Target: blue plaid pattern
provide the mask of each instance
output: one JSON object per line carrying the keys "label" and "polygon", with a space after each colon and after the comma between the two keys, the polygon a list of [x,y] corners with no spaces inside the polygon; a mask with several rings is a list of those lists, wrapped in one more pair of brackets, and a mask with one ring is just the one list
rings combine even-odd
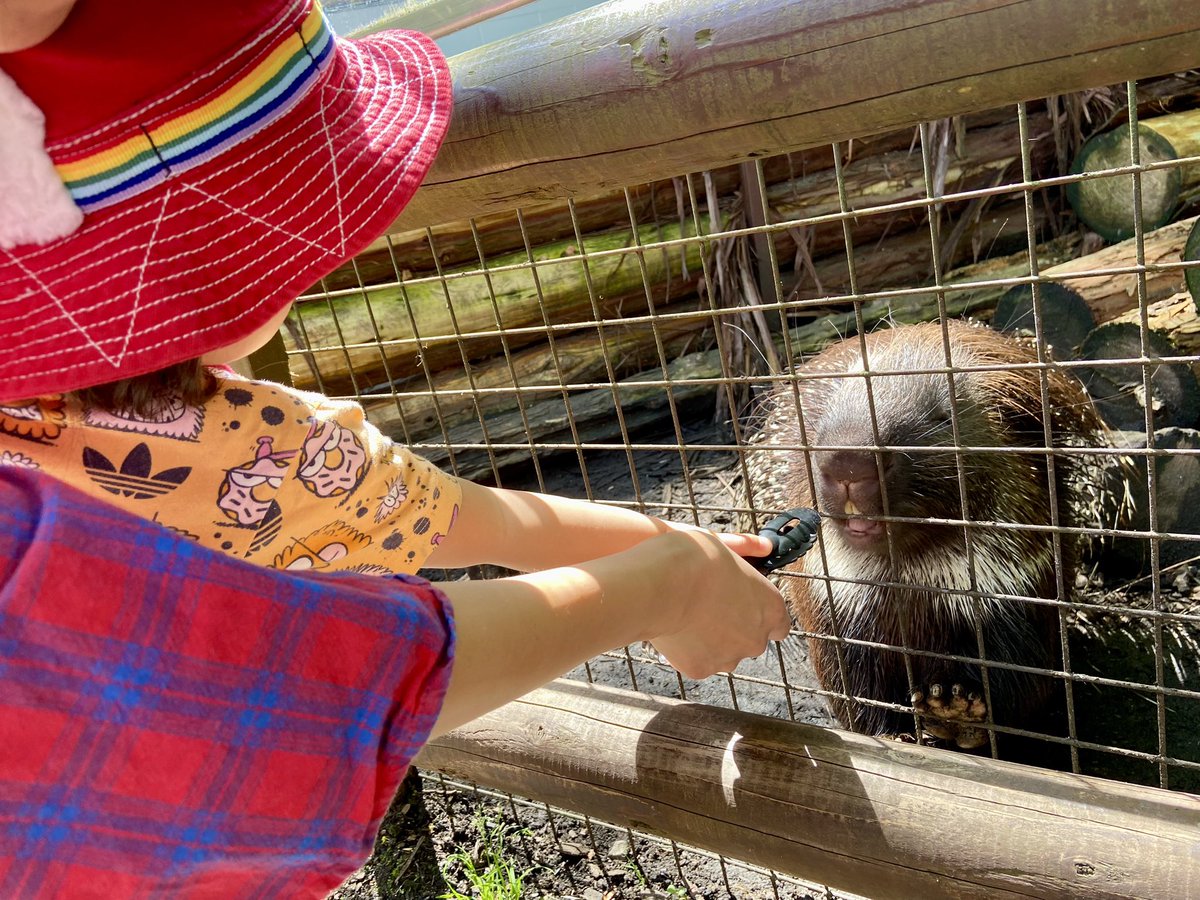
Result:
{"label": "blue plaid pattern", "polygon": [[449,675],[454,637],[450,604],[430,584],[417,578],[285,573],[249,565],[116,509],[34,472],[0,466],[0,897],[320,897],[336,886],[364,861],[388,802],[436,719]]}

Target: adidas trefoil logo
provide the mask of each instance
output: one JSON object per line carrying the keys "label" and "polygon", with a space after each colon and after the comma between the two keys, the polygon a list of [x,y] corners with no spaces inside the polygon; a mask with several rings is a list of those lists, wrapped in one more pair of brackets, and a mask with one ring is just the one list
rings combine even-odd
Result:
{"label": "adidas trefoil logo", "polygon": [[191,467],[168,468],[151,475],[152,465],[151,453],[146,443],[140,443],[130,450],[118,469],[104,454],[93,448],[85,446],[83,452],[83,461],[86,473],[101,488],[113,494],[139,499],[148,499],[164,495],[178,488],[190,475]]}

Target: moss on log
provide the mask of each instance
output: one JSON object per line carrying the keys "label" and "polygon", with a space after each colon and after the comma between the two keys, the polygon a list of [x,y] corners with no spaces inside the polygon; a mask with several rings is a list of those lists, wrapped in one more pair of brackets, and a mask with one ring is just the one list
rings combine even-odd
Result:
{"label": "moss on log", "polygon": [[[455,367],[432,375],[429,383],[422,379],[386,398],[368,400],[363,403],[373,423],[385,432],[409,443],[439,437],[443,428],[457,428],[465,422],[474,422],[534,404],[546,396],[546,392],[529,392],[523,396],[519,388],[559,386],[569,391],[572,385],[607,380],[609,366],[618,379],[659,365],[658,340],[668,361],[699,345],[711,345],[711,332],[706,341],[703,334],[711,327],[711,319],[671,316],[653,324],[615,325],[555,339],[553,349],[540,345],[511,354],[510,358],[496,357],[472,366],[470,376]],[[678,303],[670,308],[672,313],[682,312]]]}
{"label": "moss on log", "polygon": [[[491,260],[492,267],[518,266],[522,268],[486,273],[475,268],[449,273],[446,281],[430,279],[399,286],[385,286],[342,296],[297,304],[289,317],[285,337],[289,351],[310,351],[293,357],[293,382],[300,387],[315,385],[318,366],[326,392],[346,391],[354,378],[360,390],[373,381],[395,381],[460,363],[501,353],[501,330],[511,347],[545,340],[537,326],[593,321],[596,313],[607,316],[642,312],[646,307],[646,289],[630,230],[584,236],[582,252],[576,241],[561,241],[535,249],[536,278],[524,252]],[[644,252],[646,277],[658,304],[689,295],[701,273],[699,241]],[[670,224],[639,228],[639,243],[673,240],[694,234],[691,228]]]}

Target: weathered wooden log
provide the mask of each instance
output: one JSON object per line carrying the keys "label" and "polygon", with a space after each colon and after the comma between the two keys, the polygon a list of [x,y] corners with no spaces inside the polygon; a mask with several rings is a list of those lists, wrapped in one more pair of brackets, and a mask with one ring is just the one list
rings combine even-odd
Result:
{"label": "weathered wooden log", "polygon": [[[897,151],[870,156],[843,168],[843,182],[849,207],[866,211],[850,221],[851,238],[858,251],[916,228],[923,230],[926,249],[929,242],[925,208],[871,214],[869,208],[925,198],[938,192],[926,187],[921,152]],[[963,157],[950,156],[941,193],[962,192],[991,187],[1004,179],[1018,178],[1021,170],[1019,132],[1014,122],[967,132]],[[837,182],[832,172],[819,172],[812,176],[772,185],[766,194],[776,221],[836,214],[841,209]],[[837,221],[815,227],[807,253],[814,258],[832,255],[844,257],[844,237],[841,223]],[[1045,138],[1050,126],[1047,115],[1030,116],[1030,134]],[[1053,149],[1048,140],[1039,140],[1032,144],[1035,166],[1047,160]],[[776,241],[779,255],[789,255],[795,251],[792,232],[779,232]],[[942,204],[950,220],[967,212],[968,204],[960,201]],[[1013,226],[1025,219],[1020,204],[997,199],[996,203],[1014,211]],[[928,270],[910,285],[929,276]],[[948,268],[956,263],[946,260]]]}
{"label": "weathered wooden log", "polygon": [[[574,225],[565,203],[534,203],[523,209],[524,237],[515,213],[506,211],[478,217],[473,233],[469,223],[450,223],[431,228],[433,247],[443,268],[478,263],[480,247],[487,258],[521,249],[527,236],[532,246],[572,236]],[[853,204],[890,202],[924,196],[921,154],[912,150],[914,129],[907,128],[858,140],[843,148],[848,193]],[[789,159],[785,154],[765,160],[763,176],[773,199],[782,200],[781,215],[819,215],[838,211],[832,147],[812,148]],[[1016,162],[1019,149],[1017,129],[1011,113],[995,110],[965,118],[967,158],[955,162],[946,176],[949,189],[963,190],[991,184],[1004,159]],[[326,279],[327,289],[335,290],[395,280],[397,266],[410,273],[427,272],[436,268],[425,229],[384,238]],[[691,214],[687,187],[680,178],[629,188],[637,222],[671,221]],[[624,190],[575,202],[575,218],[582,233],[629,226],[629,212]],[[905,220],[911,228],[924,221],[921,209],[907,213],[867,216],[858,224],[860,241],[873,240],[885,231],[896,231],[896,221]],[[710,173],[715,191],[727,204],[731,193],[741,188],[742,175],[738,167],[722,167]],[[1036,155],[1044,155],[1044,136],[1051,125],[1045,112],[1029,116],[1031,140]],[[840,223],[821,230],[812,252],[818,257],[833,250],[842,239]],[[703,187],[694,185],[699,203],[707,211]]]}
{"label": "weathered wooden log", "polygon": [[624,827],[632,827],[872,898],[1057,898],[1174,900],[1200,894],[1200,857],[1195,850],[1200,798],[874,738],[745,713],[560,679],[425,746],[416,764],[493,789],[563,807]]}
{"label": "weathered wooden log", "polygon": [[[1140,119],[1140,123],[1162,137],[1169,143],[1177,157],[1181,159],[1200,156],[1200,109],[1190,109],[1169,115]],[[1179,170],[1181,175],[1181,193],[1185,195],[1200,186],[1200,164],[1191,163],[1182,165]]]}
{"label": "weathered wooden log", "polygon": [[[711,327],[711,318],[668,317],[650,327],[640,323],[636,326],[614,325],[555,338],[553,354],[545,344],[513,353],[510,358],[496,357],[472,366],[471,375],[452,369],[432,375],[428,384],[421,377],[384,399],[363,402],[372,422],[385,432],[411,443],[439,436],[441,430],[519,408],[521,394],[517,389],[557,384],[567,389],[574,384],[607,380],[609,366],[618,379],[659,365],[658,340],[668,361],[701,344],[701,350],[711,346],[711,332],[706,342],[703,333]],[[545,395],[534,392],[523,399],[527,406]],[[672,313],[680,312],[681,303],[669,307]],[[502,389],[498,392],[477,393],[487,389]]]}
{"label": "weathered wooden log", "polygon": [[[1149,328],[1168,337],[1182,355],[1200,355],[1200,313],[1194,300],[1188,292],[1182,291],[1165,299],[1149,304],[1147,308],[1147,320]],[[1135,308],[1113,319],[1113,323],[1125,323],[1140,325],[1141,319],[1140,311]],[[1200,366],[1200,362],[1192,368]]]}
{"label": "weathered wooden log", "polygon": [[[1194,68],[1159,77],[1138,80],[1136,87],[1137,109],[1139,120],[1149,119],[1153,117],[1200,107],[1200,69]],[[1108,130],[1127,120],[1128,114],[1127,104],[1119,102],[1099,130]]]}
{"label": "weathered wooden log", "polygon": [[[1029,255],[1024,251],[1007,256],[990,259],[952,271],[942,280],[945,287],[942,302],[949,317],[974,317],[987,321],[1006,288],[993,285],[971,286],[978,282],[990,282],[1029,275]],[[937,318],[941,308],[936,290],[926,288],[920,292],[896,297],[884,297],[862,302],[859,307],[863,325],[868,330],[890,323],[907,324],[929,321]],[[853,310],[825,310],[819,318],[789,330],[789,336],[794,354],[818,352],[832,341],[858,333],[858,314]],[[1079,244],[1079,236],[1068,234],[1037,246],[1039,266],[1051,267],[1063,259],[1072,257]]]}
{"label": "weathered wooden log", "polygon": [[[359,388],[377,381],[406,379],[426,369],[433,371],[468,360],[501,353],[499,336],[459,336],[544,325],[544,314],[556,324],[594,320],[593,288],[600,314],[616,316],[616,309],[636,313],[646,308],[646,287],[628,230],[584,236],[583,253],[628,250],[586,259],[590,279],[584,277],[580,248],[574,239],[545,246],[534,251],[537,279],[528,267],[482,275],[475,266],[464,277],[419,281],[401,286],[386,286],[335,298],[297,304],[287,321],[287,349],[310,351],[293,357],[293,383],[302,387],[316,384],[315,367],[319,367],[325,391],[347,390],[353,377]],[[699,242],[644,252],[646,277],[658,304],[690,294],[701,274]],[[640,243],[676,239],[693,233],[690,225],[667,224],[638,229]],[[509,332],[506,337],[511,347],[543,340],[540,333]],[[493,267],[529,264],[524,252],[490,261]]]}
{"label": "weathered wooden log", "polygon": [[[396,280],[396,267],[413,272],[428,272],[434,267],[426,231],[422,229],[400,232],[374,243],[355,260],[328,276],[327,289],[335,290]],[[1137,85],[1138,114],[1143,120],[1196,106],[1200,101],[1200,69],[1141,81]],[[773,155],[762,161],[767,186],[833,168],[833,146],[825,144],[791,154]],[[572,234],[570,215],[563,202],[533,202],[522,206],[527,235],[533,247]],[[487,258],[523,248],[523,238],[514,212],[484,214],[475,220],[480,245]],[[596,197],[576,198],[576,214],[583,234],[628,222],[628,214],[624,192],[619,190]],[[478,258],[478,248],[468,222],[438,224],[432,228],[437,255],[444,268],[470,264]],[[636,215],[641,222],[678,217],[675,179],[655,183],[630,186]],[[914,128],[909,127],[851,139],[840,146],[847,170],[866,157],[912,147]],[[1006,108],[995,108],[962,116],[969,146],[977,130],[1013,121],[1014,111]],[[722,196],[737,188],[742,178],[736,165],[712,169],[713,184]],[[1028,104],[1032,130],[1037,138],[1036,118],[1045,109],[1037,100]],[[1117,128],[1127,107],[1121,104],[1103,129]],[[680,193],[686,198],[686,188],[680,183]],[[1043,142],[1037,141],[1034,146],[1039,151]]]}
{"label": "weathered wooden log", "polygon": [[[919,286],[932,280],[931,240],[927,224],[874,241],[854,242],[854,269],[859,292],[868,292]],[[1028,246],[1023,202],[1017,201],[996,206],[964,226],[961,238],[941,260],[945,267],[959,267],[973,263],[972,256],[976,248],[986,248],[989,256],[1013,252],[1013,247]],[[847,255],[842,241],[840,248],[828,256],[814,260],[784,283],[792,285],[787,299],[806,300],[850,292],[850,282]],[[1034,208],[1035,230],[1042,231],[1047,223],[1045,209]]]}
{"label": "weathered wooden log", "polygon": [[[1099,324],[1109,321],[1138,305],[1138,277],[1136,272],[1109,273],[1105,270],[1137,267],[1136,241],[1130,239],[1041,271],[1042,276],[1061,282],[1076,291],[1087,301]],[[1151,303],[1170,297],[1183,288],[1183,277],[1178,266],[1188,234],[1197,218],[1192,218],[1170,224],[1144,236],[1144,249],[1146,265],[1169,267],[1162,270],[1152,270],[1145,273],[1146,302]],[[1094,271],[1102,274],[1080,278],[1078,273]]]}
{"label": "weathered wooden log", "polygon": [[[1137,258],[1132,240],[1041,270],[1044,276],[1059,280],[1084,296],[1101,324],[1137,305],[1137,274],[1130,273],[1077,277],[1077,273],[1131,267]],[[432,370],[461,363],[460,351],[448,340],[426,342],[422,348],[414,340],[398,288],[373,292],[372,308],[385,338],[410,341],[389,349],[388,366],[393,380],[416,375],[422,361]],[[320,303],[303,304],[300,310],[311,346],[338,347],[338,324],[347,343],[365,343],[375,338],[363,298],[349,295],[334,302],[338,322]],[[506,328],[541,324],[541,316],[528,271],[493,276]],[[637,264],[624,256],[593,259],[594,282],[602,287],[608,309],[615,300],[626,299],[627,309],[639,308],[642,286]],[[346,356],[365,377],[381,380],[384,371],[378,347],[363,347],[347,352],[332,348],[310,355],[319,358],[326,390],[345,389],[348,379]],[[450,282],[461,331],[495,330],[495,317],[482,275]],[[591,301],[561,266],[539,266],[545,296],[557,318],[590,318]],[[452,334],[440,284],[428,282],[408,288],[423,339]],[[1195,218],[1164,227],[1145,236],[1145,259],[1151,265],[1177,262]],[[646,259],[653,284],[661,285],[672,279],[673,297],[680,297],[692,287],[682,277],[678,250],[647,252]],[[1146,272],[1146,296],[1150,303],[1177,293],[1183,282],[1178,269]],[[315,383],[307,355],[293,357],[293,376],[301,387]],[[560,242],[534,253],[537,259],[553,258],[569,252],[575,242]],[[501,348],[496,338],[475,340],[478,355],[498,354]],[[687,266],[693,280],[699,275],[698,245],[689,244]],[[670,239],[677,226],[666,225],[645,235]],[[538,334],[510,336],[513,346],[542,338]],[[866,289],[895,286],[897,282],[881,285],[866,277]],[[590,253],[598,247],[591,236],[584,243]],[[526,259],[524,253],[510,259],[495,260],[498,264]],[[293,338],[288,349],[298,350],[298,342]],[[463,316],[464,303],[469,303],[470,315]],[[864,265],[872,265],[869,255],[863,254]],[[884,272],[887,257],[878,260]]]}
{"label": "weathered wooden log", "polygon": [[[860,167],[847,166],[847,188],[852,196],[870,196],[873,203],[920,197],[924,192],[919,154],[880,154],[860,160]],[[927,273],[927,237],[910,234],[905,238],[893,237],[876,248],[857,251],[857,261],[861,290],[875,290],[919,282]],[[1017,162],[1015,132],[1009,125],[979,129],[970,135],[969,156],[948,171],[949,189],[986,185]],[[821,215],[837,209],[836,183],[828,169],[771,188],[781,214]],[[340,320],[350,315],[343,311],[358,305],[358,329],[341,320],[342,334],[330,326],[332,317],[321,311],[320,302],[305,308],[309,344],[335,347],[344,339],[348,344],[373,340],[365,304],[357,298],[344,298],[336,306]],[[415,344],[389,353],[386,375],[399,380],[412,373],[418,360],[433,369],[462,364],[457,349],[446,344],[426,346],[423,356]],[[813,270],[825,291],[847,289],[840,224],[824,231],[836,252],[835,258],[817,262]],[[898,225],[903,216],[866,216],[854,225],[856,240],[865,243],[886,229],[916,225],[923,213],[917,209]],[[321,354],[327,390],[349,389],[345,352],[333,348]],[[384,378],[384,367],[378,348],[360,348],[349,352],[351,362],[366,363],[357,387]],[[471,358],[501,351],[498,341],[477,342]],[[992,212],[990,217],[1000,220],[1008,231],[1019,232],[1019,217],[1014,206],[1012,218]],[[777,232],[777,250],[784,254],[795,247],[788,232]],[[494,316],[485,308],[483,317],[476,317],[474,329],[494,328]],[[316,383],[312,375],[304,376],[298,364],[296,378],[304,386]],[[570,249],[571,241],[552,246],[549,254]],[[449,332],[444,326],[433,330],[435,335]],[[380,328],[385,340],[397,338]],[[459,321],[461,331],[475,330]],[[815,296],[815,289],[796,296]],[[1034,129],[1046,126],[1039,119]],[[437,294],[441,287],[430,285]]]}
{"label": "weathered wooden log", "polygon": [[[319,365],[325,390],[349,389],[349,365],[354,366],[358,389],[389,374],[394,382],[416,373],[419,364],[434,371],[446,366],[462,366],[459,351],[447,343],[390,347],[385,365],[378,346],[341,351],[337,345],[373,342],[372,312],[381,337],[386,341],[411,339],[412,329],[399,305],[399,288],[370,290],[371,310],[360,297],[348,296],[333,301],[331,309],[319,300],[303,305],[297,314],[303,318],[303,335],[293,322],[293,345],[334,348],[297,357],[292,377],[300,387],[317,383],[311,365]],[[929,276],[928,235],[912,231],[924,212],[866,217],[855,226],[856,239],[868,243],[895,225],[898,236],[858,252],[858,275],[864,291],[920,282]],[[853,196],[871,196],[876,203],[925,196],[919,155],[900,153],[869,157],[852,171],[846,185]],[[1017,163],[1016,130],[1006,126],[981,129],[972,140],[969,158],[950,167],[948,184],[964,188],[993,183],[998,174]],[[838,209],[836,181],[831,170],[773,187],[781,214],[825,214]],[[460,331],[495,330],[495,318],[482,276],[451,282],[452,298]],[[423,338],[453,333],[444,309],[440,284],[424,283],[406,288]],[[591,309],[583,272],[573,266],[578,281],[573,289],[566,277],[555,281],[553,293],[544,286],[556,323],[587,317]],[[538,324],[537,298],[527,273],[508,273],[509,279],[525,277],[527,310],[519,310],[519,289],[510,284],[496,288],[504,301],[503,318],[507,328]],[[835,258],[818,263],[814,271],[823,290],[847,289],[844,244],[839,224],[827,243]],[[1012,204],[976,223],[980,234],[994,224],[983,243],[991,246],[1002,231],[1021,238],[1024,210]],[[470,359],[501,352],[497,340],[481,339],[466,347]],[[639,287],[635,279],[625,278],[619,287],[605,284],[607,299],[625,299]],[[643,230],[643,239],[669,240],[679,233],[678,222]],[[560,242],[536,250],[536,259],[559,258],[574,246],[574,241]],[[607,235],[591,235],[584,240],[589,253],[606,247],[603,241],[622,241],[623,231]],[[687,266],[692,277],[699,275],[698,249],[689,245]],[[785,231],[774,235],[781,254],[794,248],[793,238]],[[670,265],[651,266],[652,284],[672,276]],[[524,253],[494,260],[494,266],[525,261]],[[960,256],[972,245],[969,239],[959,243]],[[517,346],[534,338],[521,335],[513,341]],[[637,275],[635,265],[625,275]],[[681,276],[675,290],[684,288]],[[814,296],[814,290],[797,296]]]}
{"label": "weathered wooden log", "polygon": [[[569,410],[560,395],[528,402],[524,417],[514,411],[486,418],[486,436],[480,422],[466,422],[450,430],[443,443],[416,444],[421,453],[440,465],[453,465],[460,477],[487,478],[497,469],[528,461],[533,443],[541,453],[572,450],[575,433],[584,442],[603,442],[620,438],[616,405],[619,401],[626,428],[633,431],[649,425],[662,430],[671,401],[680,406],[710,404],[718,385],[702,381],[724,375],[717,350],[688,354],[669,363],[666,374],[659,367],[620,382],[615,388],[592,389],[571,394]],[[895,298],[881,298],[861,303],[861,318],[867,329],[886,323],[912,323],[936,319],[941,307],[935,291]],[[835,310],[787,331],[793,355],[815,353],[834,340],[856,332],[858,319],[853,310]],[[952,272],[945,282],[952,285],[1014,277],[1028,272],[1028,254],[1022,252],[1005,258],[990,260]],[[946,290],[942,302],[948,316],[982,315],[993,307],[1004,288],[992,286],[966,290]],[[1045,266],[1071,252],[1078,239],[1066,235],[1039,248],[1039,262]],[[781,352],[783,336],[776,336],[776,344]]]}
{"label": "weathered wooden log", "polygon": [[[1069,183],[1065,195],[1081,221],[1109,241],[1120,241],[1133,236],[1135,227],[1134,186],[1131,174],[1115,174]],[[1140,176],[1142,226],[1147,230],[1155,229],[1169,222],[1178,205],[1183,177],[1178,166],[1143,172]],[[1123,126],[1091,138],[1080,151],[1072,165],[1071,174],[1082,175],[1133,165],[1130,130]],[[1144,165],[1178,159],[1178,155],[1168,140],[1143,123],[1138,124],[1138,163]]]}
{"label": "weathered wooden log", "polygon": [[[855,226],[855,236],[865,244],[856,251],[856,269],[862,290],[875,290],[918,283],[928,278],[930,267],[929,237],[924,227],[913,231],[924,215],[924,210],[915,210],[901,226],[896,224],[900,216],[867,216]],[[925,196],[920,155],[906,152],[861,158],[847,169],[846,187],[854,198],[869,194],[878,203]],[[981,128],[971,137],[967,159],[954,164],[947,173],[950,190],[992,184],[999,173],[1017,164],[1017,133],[1012,126]],[[1025,243],[1024,208],[1019,202],[993,209],[973,223],[957,246],[957,255],[944,260],[951,266],[973,246],[1003,247],[1007,238]],[[802,209],[807,214],[824,214],[838,209],[837,186],[831,170],[778,185],[773,189],[783,211],[793,214]],[[811,290],[794,293],[799,298],[817,296],[816,286],[835,292],[848,289],[844,244],[840,224],[836,224],[836,239],[829,242],[834,258],[817,260],[810,274],[817,279]],[[387,427],[402,431],[395,403],[372,403],[372,409],[385,419]],[[425,398],[424,413],[415,413],[417,422],[423,414],[426,422],[415,426],[417,435],[426,436],[436,424],[430,399]],[[794,246],[788,232],[776,232],[774,236],[781,253]],[[449,389],[464,389],[459,376],[451,376],[441,382]],[[896,235],[875,244],[874,240],[881,232],[896,225]],[[459,407],[470,410],[471,397],[460,395]],[[460,360],[450,359],[450,366],[461,369]],[[1038,206],[1036,214],[1044,215]]]}
{"label": "weathered wooden log", "polygon": [[1066,17],[1058,0],[1033,0],[1015,5],[997,0],[850,0],[839,4],[746,3],[741,0],[713,0],[699,16],[693,5],[675,0],[650,0],[646,3],[591,8],[529,33],[457,56],[452,63],[456,99],[450,132],[434,166],[393,231],[457,220],[545,199],[594,196],[627,183],[631,172],[645,182],[893,129],[909,123],[946,117],[1015,101],[1187,69],[1195,64],[1200,7],[1161,0],[1135,0],[1118,6],[1099,0],[1080,0]]}
{"label": "weathered wooden log", "polygon": [[527,462],[536,444],[539,455],[572,450],[577,445],[619,439],[621,422],[631,433],[653,426],[661,430],[670,419],[669,412],[672,404],[687,416],[700,400],[710,406],[715,385],[697,382],[721,375],[721,363],[717,349],[704,352],[687,354],[669,363],[665,371],[657,367],[607,387],[574,392],[565,400],[559,395],[526,403],[524,415],[518,410],[488,416],[484,422],[466,422],[449,430],[444,443],[414,445],[421,454],[443,468],[453,469],[457,475],[473,480],[486,480],[504,467]]}

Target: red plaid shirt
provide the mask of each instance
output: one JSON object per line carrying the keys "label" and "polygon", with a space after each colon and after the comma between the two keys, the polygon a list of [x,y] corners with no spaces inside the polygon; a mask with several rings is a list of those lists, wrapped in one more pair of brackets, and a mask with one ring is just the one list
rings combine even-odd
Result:
{"label": "red plaid shirt", "polygon": [[400,778],[434,723],[445,691],[454,641],[450,604],[427,582],[403,576],[299,575],[255,567],[110,507],[36,473],[0,465],[0,897],[322,897],[362,863]]}

